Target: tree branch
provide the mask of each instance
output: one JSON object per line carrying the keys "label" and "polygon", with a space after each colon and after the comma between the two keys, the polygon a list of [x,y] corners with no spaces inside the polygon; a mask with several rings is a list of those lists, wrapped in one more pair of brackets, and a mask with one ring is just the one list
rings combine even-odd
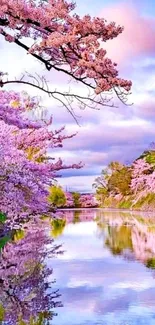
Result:
{"label": "tree branch", "polygon": [[68,111],[72,116],[78,125],[78,117],[77,117],[74,112],[74,104],[77,108],[77,104],[80,109],[84,109],[87,107],[91,109],[99,110],[101,106],[110,107],[118,107],[111,103],[112,97],[107,98],[107,97],[103,98],[102,95],[94,96],[94,93],[89,92],[87,96],[83,96],[79,94],[73,93],[70,92],[70,88],[68,92],[63,92],[55,90],[50,90],[46,80],[44,77],[40,77],[37,73],[36,76],[32,76],[31,74],[27,74],[27,78],[28,77],[33,81],[25,80],[24,79],[24,75],[18,80],[0,80],[0,87],[3,87],[10,84],[22,84],[28,86],[34,87],[36,89],[40,91],[42,91],[50,97],[54,98],[54,99],[62,104]]}

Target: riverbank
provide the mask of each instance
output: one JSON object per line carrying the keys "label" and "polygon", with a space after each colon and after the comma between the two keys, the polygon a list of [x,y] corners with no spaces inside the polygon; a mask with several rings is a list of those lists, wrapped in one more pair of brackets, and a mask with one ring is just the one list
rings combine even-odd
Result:
{"label": "riverbank", "polygon": [[149,193],[149,194],[142,196],[137,197],[133,196],[124,196],[126,197],[118,196],[110,196],[105,198],[102,205],[99,207],[104,208],[105,208],[125,209],[133,211],[150,211],[155,212],[155,193]]}

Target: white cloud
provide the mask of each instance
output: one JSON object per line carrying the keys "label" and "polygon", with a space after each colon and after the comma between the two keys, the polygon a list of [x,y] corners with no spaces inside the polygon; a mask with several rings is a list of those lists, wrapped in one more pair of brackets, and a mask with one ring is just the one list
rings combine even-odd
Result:
{"label": "white cloud", "polygon": [[[91,175],[93,176],[84,176],[80,177],[78,176],[74,176],[61,178],[57,179],[61,186],[62,185],[65,190],[71,191],[88,192],[92,191],[92,185],[94,181],[95,177],[95,175]],[[96,177],[98,176],[97,174]]]}

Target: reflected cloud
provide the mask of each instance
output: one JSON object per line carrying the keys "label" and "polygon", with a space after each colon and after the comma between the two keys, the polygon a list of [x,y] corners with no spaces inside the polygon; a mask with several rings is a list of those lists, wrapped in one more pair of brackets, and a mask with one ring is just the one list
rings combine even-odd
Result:
{"label": "reflected cloud", "polygon": [[[58,240],[64,242],[65,253],[63,257],[53,261],[54,274],[57,279],[57,283],[61,289],[62,297],[64,304],[63,313],[64,317],[58,316],[56,320],[56,325],[60,320],[63,325],[72,324],[74,319],[74,324],[85,325],[89,319],[89,324],[103,324],[112,325],[116,323],[117,325],[128,324],[137,325],[142,323],[144,319],[150,325],[155,317],[155,313],[153,309],[155,302],[155,278],[153,269],[146,268],[148,257],[153,256],[153,240],[151,240],[152,246],[152,250],[147,250],[149,239],[155,232],[154,230],[155,218],[153,214],[147,214],[131,212],[123,212],[97,209],[95,210],[86,210],[80,213],[80,222],[73,224],[74,215],[75,211],[66,211],[66,218],[67,222],[62,236]],[[141,244],[145,253],[140,257],[137,253],[139,245]],[[134,236],[136,228],[139,234],[138,241],[134,241]],[[113,253],[113,247],[119,247],[118,252]],[[107,238],[109,238],[109,242],[107,245]],[[122,236],[124,232],[124,239]],[[86,220],[86,214],[88,219]]]}

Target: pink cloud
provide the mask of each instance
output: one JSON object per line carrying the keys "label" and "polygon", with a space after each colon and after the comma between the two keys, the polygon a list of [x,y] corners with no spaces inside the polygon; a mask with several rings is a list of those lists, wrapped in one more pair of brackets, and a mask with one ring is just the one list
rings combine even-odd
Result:
{"label": "pink cloud", "polygon": [[109,56],[115,61],[119,63],[123,64],[127,63],[128,59],[132,59],[134,57],[150,55],[155,53],[155,40],[153,36],[155,31],[155,19],[142,16],[140,11],[132,5],[125,3],[121,3],[118,5],[113,6],[109,6],[102,11],[101,15],[108,21],[115,21],[118,25],[124,26],[124,32],[115,39],[106,43],[106,48]]}
{"label": "pink cloud", "polygon": [[[139,144],[145,141],[149,143],[151,139],[155,139],[155,133],[154,124],[146,123],[141,125],[137,124],[133,125],[123,125],[118,127],[116,126],[105,124],[101,122],[101,123],[95,126],[87,128],[82,128],[76,136],[72,139],[66,140],[64,144],[64,150],[73,151],[71,150],[99,151],[103,152],[104,148],[105,147],[126,145],[127,146],[130,144]],[[80,156],[83,161],[83,158],[81,154]]]}
{"label": "pink cloud", "polygon": [[140,116],[142,118],[149,119],[149,120],[153,119],[154,121],[155,113],[155,99],[150,97],[139,105],[135,107],[134,108],[135,115]]}

